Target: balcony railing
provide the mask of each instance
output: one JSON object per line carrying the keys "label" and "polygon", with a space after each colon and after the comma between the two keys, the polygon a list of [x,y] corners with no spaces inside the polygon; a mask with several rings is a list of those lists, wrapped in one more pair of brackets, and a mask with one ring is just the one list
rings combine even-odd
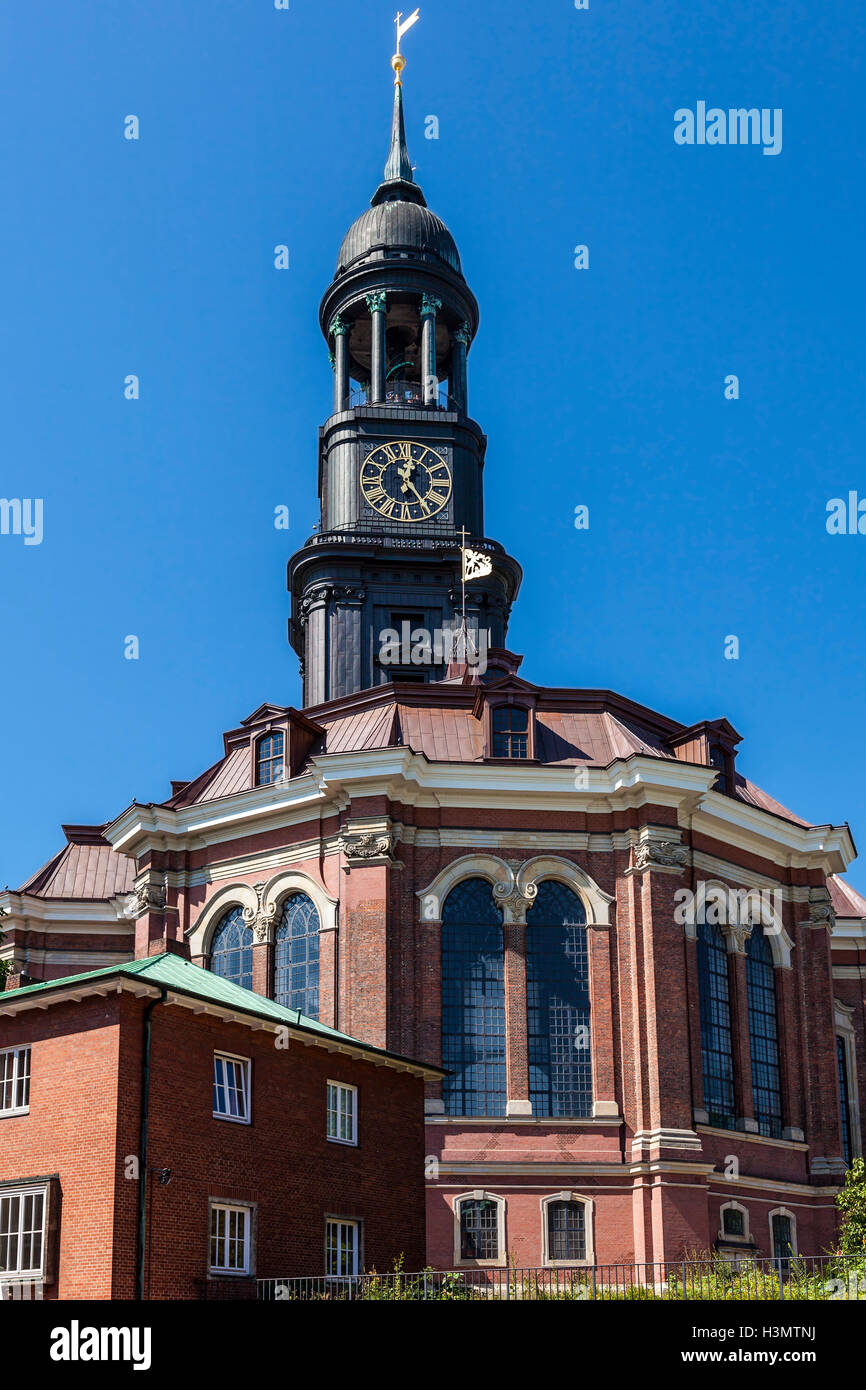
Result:
{"label": "balcony railing", "polygon": [[393,380],[385,383],[384,396],[383,401],[372,402],[369,387],[360,387],[351,392],[349,402],[351,408],[370,406],[381,408],[432,410],[460,413],[463,409],[456,400],[448,394],[444,387],[439,385],[430,401],[425,401],[422,383]]}

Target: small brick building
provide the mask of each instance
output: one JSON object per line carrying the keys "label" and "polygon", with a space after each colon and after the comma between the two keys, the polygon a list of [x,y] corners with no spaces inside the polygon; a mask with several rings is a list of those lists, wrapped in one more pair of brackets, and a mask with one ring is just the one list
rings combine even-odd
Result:
{"label": "small brick building", "polygon": [[0,1099],[0,1282],[40,1282],[45,1298],[158,1298],[253,1297],[256,1279],[298,1273],[351,1275],[366,1267],[389,1269],[402,1254],[408,1268],[424,1261],[423,1086],[432,1071],[373,1048],[202,970],[177,955],[163,954],[73,977],[0,994]]}

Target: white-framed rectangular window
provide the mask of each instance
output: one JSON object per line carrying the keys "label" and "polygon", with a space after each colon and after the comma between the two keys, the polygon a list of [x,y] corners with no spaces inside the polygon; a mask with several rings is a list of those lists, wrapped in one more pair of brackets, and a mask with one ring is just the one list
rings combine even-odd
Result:
{"label": "white-framed rectangular window", "polygon": [[357,1145],[358,1092],[356,1087],[328,1080],[327,1087],[327,1138],[331,1141],[352,1145]]}
{"label": "white-framed rectangular window", "polygon": [[214,1056],[213,1096],[213,1117],[250,1124],[250,1060],[215,1051]]}
{"label": "white-framed rectangular window", "polygon": [[0,1190],[0,1280],[11,1278],[37,1278],[43,1276],[46,1238],[47,1191],[44,1186]]}
{"label": "white-framed rectangular window", "polygon": [[0,1052],[0,1116],[11,1116],[29,1113],[31,1049],[28,1047],[8,1048]]}
{"label": "white-framed rectangular window", "polygon": [[326,1276],[331,1277],[353,1277],[359,1273],[360,1255],[360,1226],[358,1222],[336,1218],[326,1218]]}
{"label": "white-framed rectangular window", "polygon": [[210,1244],[209,1267],[211,1273],[245,1275],[251,1273],[251,1207],[213,1201],[210,1210]]}

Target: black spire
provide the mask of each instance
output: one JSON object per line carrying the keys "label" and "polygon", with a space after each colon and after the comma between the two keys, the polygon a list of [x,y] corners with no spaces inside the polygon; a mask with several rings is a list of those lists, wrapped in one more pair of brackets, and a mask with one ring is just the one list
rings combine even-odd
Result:
{"label": "black spire", "polygon": [[384,181],[377,190],[371,201],[373,206],[389,201],[401,200],[426,206],[426,201],[420,187],[415,183],[406,140],[402,95],[402,86],[398,70],[394,93],[394,104],[390,150],[384,173]]}

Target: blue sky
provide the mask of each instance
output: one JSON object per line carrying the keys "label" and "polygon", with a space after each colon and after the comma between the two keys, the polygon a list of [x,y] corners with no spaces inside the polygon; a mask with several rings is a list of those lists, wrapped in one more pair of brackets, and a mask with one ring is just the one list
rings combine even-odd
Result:
{"label": "blue sky", "polygon": [[[726,715],[743,735],[739,767],[793,810],[818,822],[846,820],[866,848],[866,794],[862,760],[866,536],[827,535],[827,500],[866,488],[863,454],[862,39],[857,8],[839,3],[614,3],[422,0],[422,21],[405,40],[409,148],[429,202],[454,231],[483,319],[469,362],[472,412],[489,434],[485,528],[523,562],[526,576],[509,639],[537,683],[612,688],[686,722]],[[5,205],[0,234],[3,281],[1,495],[44,500],[43,544],[0,535],[5,667],[0,693],[5,741],[0,881],[15,886],[61,845],[60,822],[104,822],[135,799],[158,800],[220,756],[222,734],[264,701],[300,702],[296,660],[286,641],[285,561],[316,522],[316,428],[328,412],[332,379],[316,316],[344,231],[366,205],[382,174],[390,118],[393,0],[295,0],[282,12],[269,0],[87,0],[51,8],[13,0],[0,14],[0,169]],[[758,147],[676,145],[673,113],[702,99],[710,106],[783,109],[783,152],[767,158]],[[574,245],[590,246],[590,270],[574,270]],[[291,269],[274,270],[273,247],[289,245]],[[291,531],[273,529],[277,505],[290,506]],[[141,399],[123,399],[127,374],[140,376]],[[122,138],[126,115],[140,117],[140,140]],[[590,529],[574,530],[576,505],[590,506]],[[739,375],[740,400],[724,400],[727,374]],[[124,660],[126,635],[140,638],[140,660]],[[740,637],[740,660],[724,660],[727,635]],[[429,114],[439,117],[439,140],[424,139]],[[866,891],[866,867],[856,864],[850,880]]]}

